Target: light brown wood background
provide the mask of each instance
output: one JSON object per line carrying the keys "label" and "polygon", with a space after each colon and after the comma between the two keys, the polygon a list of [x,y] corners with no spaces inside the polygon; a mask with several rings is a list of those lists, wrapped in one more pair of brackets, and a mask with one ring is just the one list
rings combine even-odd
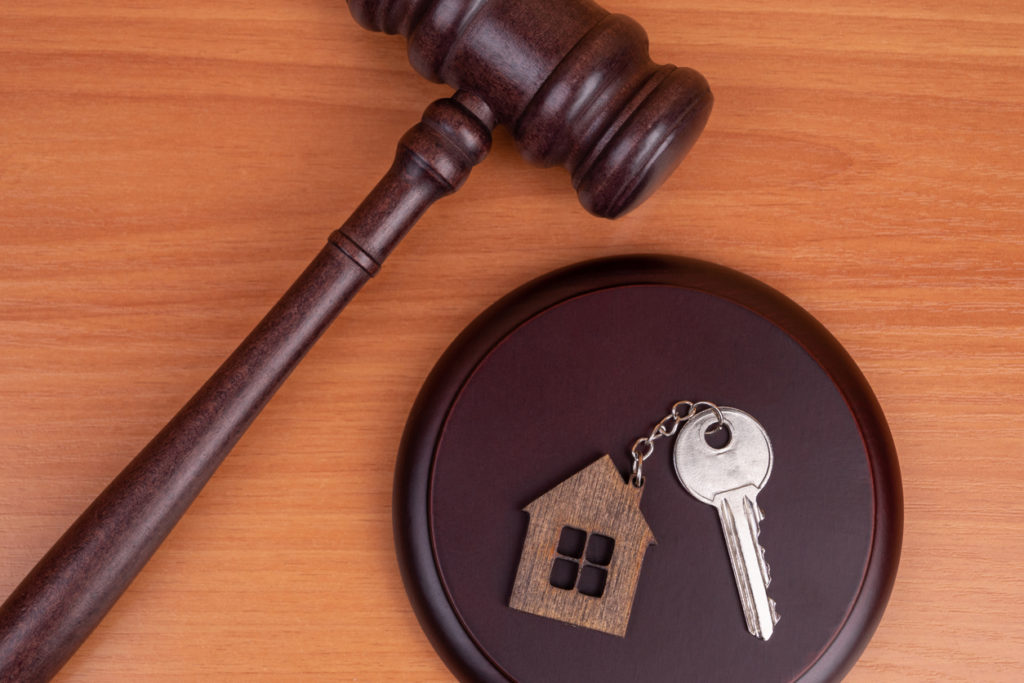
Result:
{"label": "light brown wood background", "polygon": [[[607,0],[648,27],[656,60],[694,66],[709,78],[718,100],[707,131],[677,175],[640,210],[614,223],[590,217],[579,206],[564,171],[533,169],[519,158],[506,132],[460,193],[434,207],[288,382],[138,580],[63,672],[63,681],[208,680],[450,681],[417,624],[402,588],[393,552],[390,516],[392,468],[405,416],[426,373],[452,338],[485,306],[531,277],[583,259],[635,251],[699,257],[745,271],[789,295],[827,325],[865,371],[887,413],[901,459],[906,501],[905,547],[894,594],[881,625],[850,681],[1021,680],[1024,675],[1024,132],[1024,5],[1010,0]],[[146,3],[103,0],[4,0],[0,5],[0,594],[9,592],[77,514],[184,402],[254,324],[387,168],[397,139],[446,88],[426,82],[407,65],[402,40],[360,30],[340,0],[183,0]]]}

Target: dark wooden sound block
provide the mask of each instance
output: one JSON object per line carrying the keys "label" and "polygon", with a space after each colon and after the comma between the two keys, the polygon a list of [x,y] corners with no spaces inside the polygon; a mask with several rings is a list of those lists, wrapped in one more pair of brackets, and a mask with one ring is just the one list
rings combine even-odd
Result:
{"label": "dark wooden sound block", "polygon": [[[570,681],[815,681],[840,679],[852,666],[877,625],[893,585],[901,544],[902,502],[898,464],[885,419],[865,379],[837,341],[805,311],[773,289],[731,270],[688,259],[630,257],[584,263],[533,281],[488,309],[454,342],[429,377],[409,419],[398,462],[394,506],[396,542],[405,584],[422,625],[451,670],[465,680]],[[774,469],[757,500],[765,514],[760,537],[773,574],[769,590],[781,617],[770,640],[762,641],[747,632],[716,510],[686,493],[672,469],[672,439],[661,440],[645,467],[646,482],[639,506],[657,542],[646,548],[624,636],[571,624],[508,607],[531,516],[523,508],[607,452],[623,479],[630,473],[629,447],[679,400],[708,400],[748,412],[765,427],[774,448]]]}

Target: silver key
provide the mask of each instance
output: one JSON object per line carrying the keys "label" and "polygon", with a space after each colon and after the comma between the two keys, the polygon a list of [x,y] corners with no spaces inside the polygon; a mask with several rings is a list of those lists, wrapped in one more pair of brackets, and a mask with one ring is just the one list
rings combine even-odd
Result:
{"label": "silver key", "polygon": [[687,491],[697,499],[717,508],[748,630],[753,635],[768,641],[779,618],[775,603],[767,594],[770,572],[758,539],[760,522],[764,516],[756,501],[757,494],[765,485],[771,473],[773,461],[771,444],[762,426],[751,416],[740,410],[722,407],[720,412],[730,432],[729,441],[723,448],[714,448],[706,441],[706,432],[718,419],[714,411],[708,410],[697,414],[680,430],[674,449],[674,464],[678,478]]}

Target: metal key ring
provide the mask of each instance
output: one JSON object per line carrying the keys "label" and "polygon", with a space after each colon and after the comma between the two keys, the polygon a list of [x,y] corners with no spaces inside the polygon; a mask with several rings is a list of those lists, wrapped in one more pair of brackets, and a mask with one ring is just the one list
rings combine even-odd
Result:
{"label": "metal key ring", "polygon": [[[675,415],[668,415],[659,422],[652,431],[653,438],[670,437],[676,434],[682,421],[676,418]],[[648,442],[653,439],[648,438]]]}
{"label": "metal key ring", "polygon": [[644,477],[642,472],[643,466],[643,459],[638,457],[634,457],[632,469],[632,474],[629,481],[630,484],[638,488],[642,487],[644,483]]}
{"label": "metal key ring", "polygon": [[[635,461],[641,462],[652,456],[654,449],[654,444],[648,437],[641,437],[634,442],[631,451]],[[645,447],[645,452],[641,453],[640,449],[642,443]]]}
{"label": "metal key ring", "polygon": [[699,410],[699,406],[704,406],[705,410],[709,410],[713,411],[716,417],[716,423],[713,430],[709,433],[716,433],[726,426],[726,422],[721,410],[716,404],[706,401],[700,401],[692,405],[692,410],[695,416],[697,412],[703,412]]}
{"label": "metal key ring", "polygon": [[[672,407],[671,412],[671,416],[678,421],[685,421],[693,417],[695,413],[694,407],[694,402],[687,400],[676,402]],[[678,408],[681,406],[686,406],[687,410],[685,414],[680,414]]]}

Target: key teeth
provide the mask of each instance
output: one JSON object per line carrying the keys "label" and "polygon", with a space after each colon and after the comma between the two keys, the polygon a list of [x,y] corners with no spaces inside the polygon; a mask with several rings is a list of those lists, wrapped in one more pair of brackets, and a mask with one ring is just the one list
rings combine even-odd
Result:
{"label": "key teeth", "polygon": [[773,599],[769,598],[768,600],[770,611],[771,616],[773,624],[778,624],[780,618],[777,611],[776,603]]}
{"label": "key teeth", "polygon": [[764,513],[753,498],[748,496],[744,502],[744,507],[746,512],[753,522],[755,537],[760,536],[760,524],[764,518]]}
{"label": "key teeth", "polygon": [[757,549],[760,561],[759,564],[762,570],[762,578],[766,588],[770,585],[772,578],[770,565],[765,561],[765,548],[759,544]]}

